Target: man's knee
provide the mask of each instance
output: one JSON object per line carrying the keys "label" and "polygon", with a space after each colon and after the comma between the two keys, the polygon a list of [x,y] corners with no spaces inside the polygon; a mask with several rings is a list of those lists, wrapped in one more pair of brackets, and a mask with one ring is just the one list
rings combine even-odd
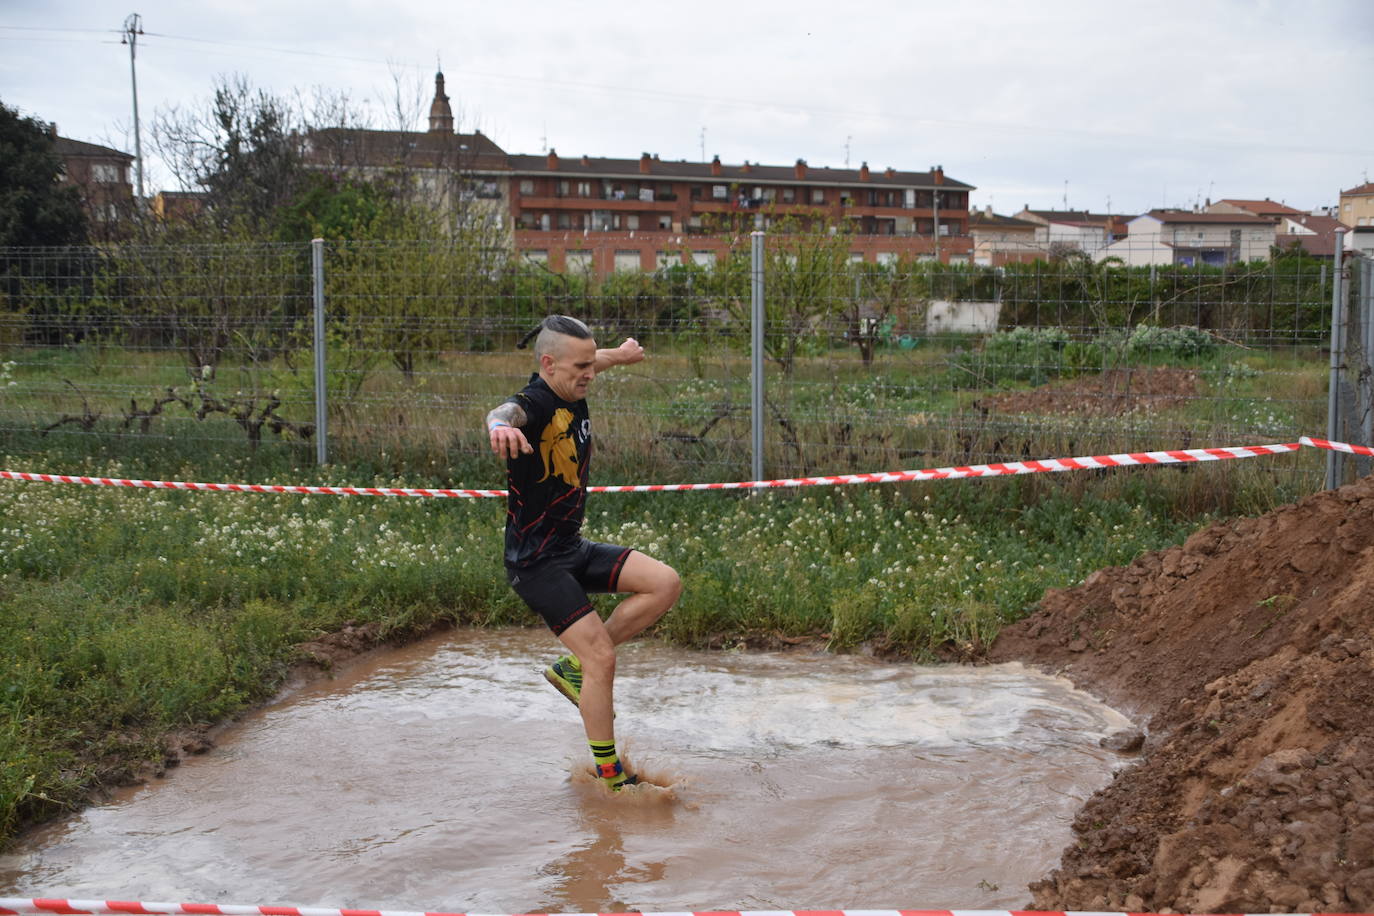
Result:
{"label": "man's knee", "polygon": [[608,639],[603,642],[599,640],[579,654],[579,659],[584,675],[590,674],[594,677],[599,677],[610,680],[614,677],[616,665],[616,654],[614,644]]}
{"label": "man's knee", "polygon": [[665,565],[662,580],[661,592],[667,597],[669,606],[676,601],[681,594],[683,585],[680,575],[671,567]]}

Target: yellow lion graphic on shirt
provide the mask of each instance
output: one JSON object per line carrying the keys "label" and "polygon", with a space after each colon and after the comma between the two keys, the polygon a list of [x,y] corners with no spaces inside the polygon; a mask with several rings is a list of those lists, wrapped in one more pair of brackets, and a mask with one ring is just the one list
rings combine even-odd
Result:
{"label": "yellow lion graphic on shirt", "polygon": [[574,418],[570,410],[559,408],[554,414],[542,433],[540,443],[540,455],[547,472],[539,481],[547,480],[551,476],[557,476],[572,487],[580,486],[576,448],[570,428]]}

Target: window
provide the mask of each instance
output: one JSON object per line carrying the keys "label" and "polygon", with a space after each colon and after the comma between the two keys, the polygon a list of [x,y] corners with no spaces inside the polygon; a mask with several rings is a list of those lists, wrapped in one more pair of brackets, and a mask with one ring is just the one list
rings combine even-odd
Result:
{"label": "window", "polygon": [[826,201],[826,194],[824,189],[818,188],[812,189],[811,200],[812,204],[824,204]]}
{"label": "window", "polygon": [[670,267],[681,263],[680,255],[674,252],[660,251],[656,251],[656,267],[659,269]]}
{"label": "window", "polygon": [[708,267],[713,266],[716,262],[716,255],[711,251],[692,251],[692,262],[699,266]]}
{"label": "window", "polygon": [[638,199],[643,202],[652,202],[654,199],[654,189],[646,187],[640,189],[638,193]]}
{"label": "window", "polygon": [[568,196],[570,192],[570,182],[566,180],[561,180],[557,182],[557,196],[564,197]]}
{"label": "window", "polygon": [[849,256],[850,263],[864,263],[864,256],[862,252],[851,252]]}
{"label": "window", "polygon": [[577,184],[577,196],[582,197],[591,197],[591,183],[587,181],[579,181]]}
{"label": "window", "polygon": [[566,253],[565,260],[565,269],[571,271],[587,272],[591,270],[592,266],[592,251],[588,250],[571,250]]}
{"label": "window", "polygon": [[540,229],[546,231],[550,229],[551,225],[551,218],[549,213],[540,214]]}
{"label": "window", "polygon": [[756,196],[767,202],[774,202],[776,198],[776,189],[770,187],[768,188],[756,189]]}
{"label": "window", "polygon": [[626,219],[625,228],[631,231],[634,231],[639,229],[640,218],[638,214],[632,214],[627,214]]}
{"label": "window", "polygon": [[724,200],[728,198],[728,187],[725,185],[712,185],[712,198],[718,200]]}
{"label": "window", "polygon": [[782,201],[787,204],[795,203],[795,189],[791,188],[784,188],[782,192]]}
{"label": "window", "polygon": [[885,266],[892,265],[898,262],[898,255],[893,252],[878,252],[876,256],[877,264]]}
{"label": "window", "polygon": [[561,212],[557,214],[557,228],[564,230],[571,229],[571,215],[567,212]]}
{"label": "window", "polygon": [[639,250],[616,250],[614,257],[614,267],[615,271],[640,271],[642,268],[642,260]]}
{"label": "window", "polygon": [[95,163],[92,168],[92,180],[98,183],[111,184],[121,183],[122,178],[122,170],[120,166],[107,163]]}
{"label": "window", "polygon": [[524,255],[526,260],[532,263],[547,265],[548,261],[548,250],[527,250]]}
{"label": "window", "polygon": [[659,214],[658,219],[658,229],[666,231],[671,231],[672,227],[672,219],[670,214]]}
{"label": "window", "polygon": [[534,195],[534,181],[531,179],[522,179],[519,183],[519,190],[522,195]]}

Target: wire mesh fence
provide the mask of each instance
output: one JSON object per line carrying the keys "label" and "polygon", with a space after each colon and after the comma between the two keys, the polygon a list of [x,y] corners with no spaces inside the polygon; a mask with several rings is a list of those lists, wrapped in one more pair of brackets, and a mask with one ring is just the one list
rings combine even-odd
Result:
{"label": "wire mesh fence", "polygon": [[[1128,267],[1076,259],[990,268],[904,260],[860,264],[829,240],[772,237],[765,262],[765,470],[771,477],[828,474],[1160,449],[1256,444],[1325,433],[1334,271],[1329,260],[1289,258],[1220,267]],[[487,475],[456,484],[499,484],[482,420],[487,410],[520,387],[536,367],[531,353],[514,345],[544,315],[558,311],[584,318],[605,347],[633,335],[651,358],[601,375],[592,388],[600,483],[745,478],[750,469],[749,253],[744,247],[708,267],[686,261],[654,272],[563,273],[456,240],[402,243],[328,242],[323,256],[329,457],[438,474]],[[275,449],[311,464],[316,433],[311,254],[309,245],[259,244],[0,250],[0,450],[18,460],[54,448],[235,456]],[[1352,417],[1369,387],[1362,331],[1355,329],[1347,372]],[[1368,295],[1359,261],[1346,288],[1352,302]],[[1316,463],[1273,459],[1282,473],[1311,474]]]}

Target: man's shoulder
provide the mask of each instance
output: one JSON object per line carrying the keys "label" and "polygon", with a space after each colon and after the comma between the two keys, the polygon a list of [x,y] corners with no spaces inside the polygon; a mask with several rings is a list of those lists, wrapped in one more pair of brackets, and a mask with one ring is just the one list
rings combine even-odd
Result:
{"label": "man's shoulder", "polygon": [[556,400],[556,396],[540,376],[536,373],[532,376],[525,386],[508,400],[524,405],[535,405],[541,407],[546,407],[550,405]]}

